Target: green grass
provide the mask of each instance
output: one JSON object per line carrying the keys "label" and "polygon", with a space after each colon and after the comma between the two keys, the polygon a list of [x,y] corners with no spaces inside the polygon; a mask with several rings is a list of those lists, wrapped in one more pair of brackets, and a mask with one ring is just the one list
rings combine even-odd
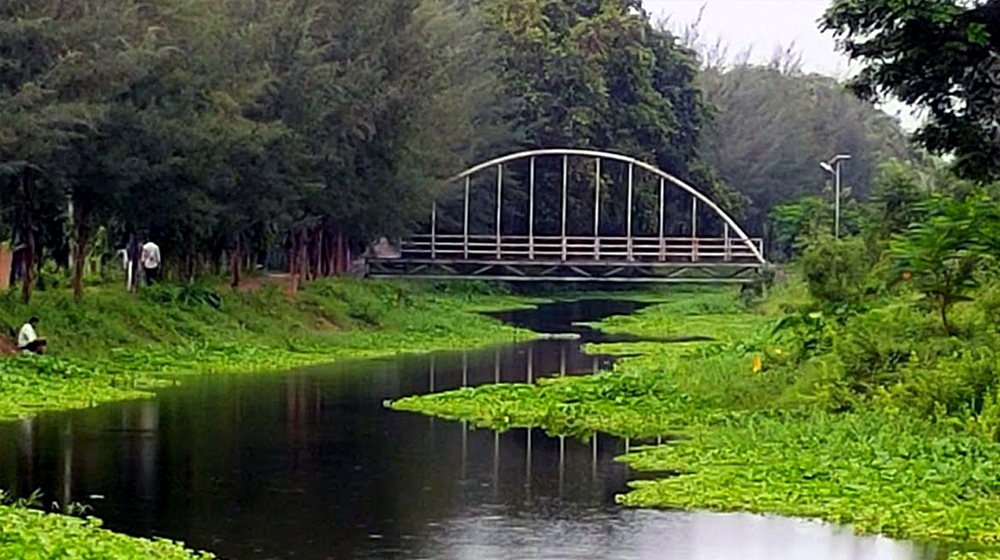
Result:
{"label": "green grass", "polygon": [[63,292],[42,292],[26,307],[11,292],[0,299],[0,327],[11,331],[30,314],[40,316],[39,332],[49,340],[49,356],[0,360],[0,420],[30,416],[40,411],[87,407],[101,402],[149,396],[144,390],[156,384],[154,374],[177,374],[276,370],[342,359],[471,347],[531,338],[535,334],[511,327],[473,311],[531,304],[532,299],[501,294],[488,287],[461,285],[441,288],[429,285],[336,279],[311,283],[290,302],[276,285],[247,292],[161,285],[134,295],[115,288],[93,289],[80,304]]}
{"label": "green grass", "polygon": [[[365,350],[380,353],[405,351],[427,345],[446,347],[507,339],[518,333],[492,320],[469,312],[474,309],[522,305],[532,300],[484,291],[437,290],[427,285],[340,279],[311,282],[292,302],[286,299],[281,288],[273,285],[242,293],[196,286],[187,287],[160,285],[146,289],[138,295],[128,294],[117,288],[105,288],[89,291],[82,303],[76,303],[63,292],[39,292],[30,305],[22,305],[13,291],[0,300],[0,326],[11,334],[30,315],[40,316],[39,332],[50,340],[50,352],[64,357],[121,360],[122,352],[159,350],[192,354],[193,361],[238,347],[292,352],[296,354],[356,354]],[[266,359],[250,353],[250,360],[255,363]]]}
{"label": "green grass", "polygon": [[998,408],[971,388],[998,386],[993,338],[958,340],[935,335],[928,317],[897,304],[817,329],[771,334],[781,313],[794,308],[802,295],[793,285],[751,311],[741,307],[733,291],[681,295],[632,316],[611,318],[603,323],[607,330],[653,336],[710,336],[717,341],[668,345],[649,343],[598,346],[599,351],[641,355],[623,358],[611,372],[584,377],[543,380],[534,385],[495,385],[403,399],[389,404],[394,408],[463,420],[494,429],[539,426],[551,433],[584,437],[596,431],[648,441],[657,435],[671,438],[670,444],[642,449],[622,458],[637,469],[673,474],[636,482],[620,501],[629,506],[762,512],[819,518],[853,526],[856,531],[941,544],[954,560],[995,560],[1000,558],[1000,444],[996,443]]}
{"label": "green grass", "polygon": [[0,360],[0,421],[31,416],[43,410],[64,410],[90,407],[105,402],[149,397],[146,390],[157,384],[156,380],[138,375],[122,373],[112,374],[93,364],[84,365],[64,359],[28,356]]}

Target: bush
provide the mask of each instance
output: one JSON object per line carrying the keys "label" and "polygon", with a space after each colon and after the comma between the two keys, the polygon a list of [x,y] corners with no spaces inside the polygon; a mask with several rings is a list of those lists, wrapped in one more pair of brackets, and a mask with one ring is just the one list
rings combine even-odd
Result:
{"label": "bush", "polygon": [[[872,312],[850,318],[833,338],[832,351],[840,364],[844,380],[853,391],[863,395],[872,394],[876,388],[888,386],[898,381],[898,369],[917,357],[917,349],[923,337],[913,336],[923,322],[905,308],[894,313]],[[919,320],[917,325],[908,322]]]}
{"label": "bush", "polygon": [[816,238],[804,249],[799,263],[810,293],[814,299],[821,303],[841,307],[857,306],[870,291],[868,280],[868,274],[874,264],[862,239],[856,237],[837,240],[827,234]]}
{"label": "bush", "polygon": [[984,347],[958,350],[953,357],[948,357],[931,364],[918,362],[907,365],[899,374],[900,382],[889,392],[898,407],[911,410],[926,417],[967,413],[977,414],[982,411],[987,401],[996,397],[998,359],[994,350]]}
{"label": "bush", "polygon": [[170,285],[163,283],[144,288],[140,293],[141,297],[145,300],[159,304],[177,304],[189,308],[194,308],[206,306],[218,309],[222,306],[222,296],[215,290],[202,284]]}

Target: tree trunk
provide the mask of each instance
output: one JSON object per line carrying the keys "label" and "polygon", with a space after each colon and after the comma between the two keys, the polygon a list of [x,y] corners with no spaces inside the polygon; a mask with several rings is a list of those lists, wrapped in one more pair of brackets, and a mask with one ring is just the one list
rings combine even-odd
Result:
{"label": "tree trunk", "polygon": [[341,275],[345,267],[344,266],[342,248],[342,243],[343,235],[341,230],[339,227],[335,229],[333,243],[333,275]]}
{"label": "tree trunk", "polygon": [[194,283],[195,260],[194,249],[190,247],[185,251],[184,276],[185,280],[189,285]]}
{"label": "tree trunk", "polygon": [[315,279],[315,268],[314,264],[315,244],[315,231],[309,231],[305,233],[304,248],[304,280],[309,281]]}
{"label": "tree trunk", "polygon": [[298,246],[299,252],[297,256],[299,273],[297,276],[297,289],[301,288],[305,285],[307,264],[307,235],[305,231],[299,232],[299,239]]}
{"label": "tree trunk", "polygon": [[72,282],[74,298],[77,301],[82,301],[84,290],[83,279],[85,271],[87,248],[89,243],[91,231],[89,225],[89,219],[83,208],[78,208],[79,212],[78,219],[76,226],[76,238],[73,249],[72,258]]}
{"label": "tree trunk", "polygon": [[231,285],[234,289],[239,287],[240,282],[242,258],[241,251],[241,241],[239,236],[237,236],[231,249],[231,265],[230,265],[232,277]]}
{"label": "tree trunk", "polygon": [[36,277],[35,268],[36,263],[35,246],[35,238],[33,230],[33,222],[29,216],[26,220],[26,228],[23,234],[25,242],[25,246],[22,261],[23,268],[22,289],[22,299],[25,304],[30,302]]}
{"label": "tree trunk", "polygon": [[140,290],[142,268],[140,263],[141,249],[138,239],[134,231],[130,231],[129,236],[129,240],[127,250],[129,261],[129,268],[131,272],[131,282],[129,286],[129,292],[136,293]]}
{"label": "tree trunk", "polygon": [[289,266],[289,281],[286,290],[286,295],[291,298],[296,295],[298,284],[298,247],[299,237],[297,233],[293,232],[290,235],[290,244],[288,260]]}
{"label": "tree trunk", "polygon": [[338,244],[339,236],[338,231],[336,228],[331,231],[329,243],[330,263],[330,272],[331,276],[337,275],[339,267],[339,257]]}
{"label": "tree trunk", "polygon": [[322,226],[317,226],[311,237],[310,244],[310,261],[312,272],[311,279],[315,280],[323,277],[322,264],[322,247],[323,233]]}
{"label": "tree trunk", "polygon": [[322,224],[317,228],[316,251],[317,277],[325,277],[329,275],[325,257],[325,230]]}
{"label": "tree trunk", "polygon": [[20,178],[24,195],[24,207],[22,219],[22,223],[25,246],[22,261],[23,270],[22,287],[22,299],[25,304],[30,302],[35,281],[36,250],[33,217],[33,181],[29,171]]}
{"label": "tree trunk", "polygon": [[338,261],[340,265],[337,274],[344,274],[348,272],[350,261],[349,248],[346,237],[343,232],[343,230],[338,229],[338,238],[337,242],[338,252]]}
{"label": "tree trunk", "polygon": [[325,236],[323,249],[324,253],[325,267],[325,273],[328,277],[335,275],[334,235],[328,231]]}
{"label": "tree trunk", "polygon": [[217,241],[213,243],[211,259],[212,273],[215,277],[221,275],[224,259],[223,254],[223,250],[220,246],[220,243]]}

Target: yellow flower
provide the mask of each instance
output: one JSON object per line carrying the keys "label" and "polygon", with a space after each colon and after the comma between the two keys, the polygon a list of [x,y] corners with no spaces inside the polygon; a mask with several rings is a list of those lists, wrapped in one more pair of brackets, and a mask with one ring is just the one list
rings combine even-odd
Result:
{"label": "yellow flower", "polygon": [[752,371],[755,373],[760,373],[762,369],[763,365],[762,358],[758,355],[754,355],[752,367]]}

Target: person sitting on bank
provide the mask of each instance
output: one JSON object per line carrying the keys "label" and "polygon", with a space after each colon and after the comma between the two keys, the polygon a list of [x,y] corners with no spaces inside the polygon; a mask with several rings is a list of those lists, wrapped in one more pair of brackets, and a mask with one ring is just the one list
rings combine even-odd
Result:
{"label": "person sitting on bank", "polygon": [[40,321],[37,317],[33,316],[21,327],[18,337],[18,349],[24,352],[30,352],[38,354],[44,354],[46,347],[46,340],[38,337],[34,326]]}

